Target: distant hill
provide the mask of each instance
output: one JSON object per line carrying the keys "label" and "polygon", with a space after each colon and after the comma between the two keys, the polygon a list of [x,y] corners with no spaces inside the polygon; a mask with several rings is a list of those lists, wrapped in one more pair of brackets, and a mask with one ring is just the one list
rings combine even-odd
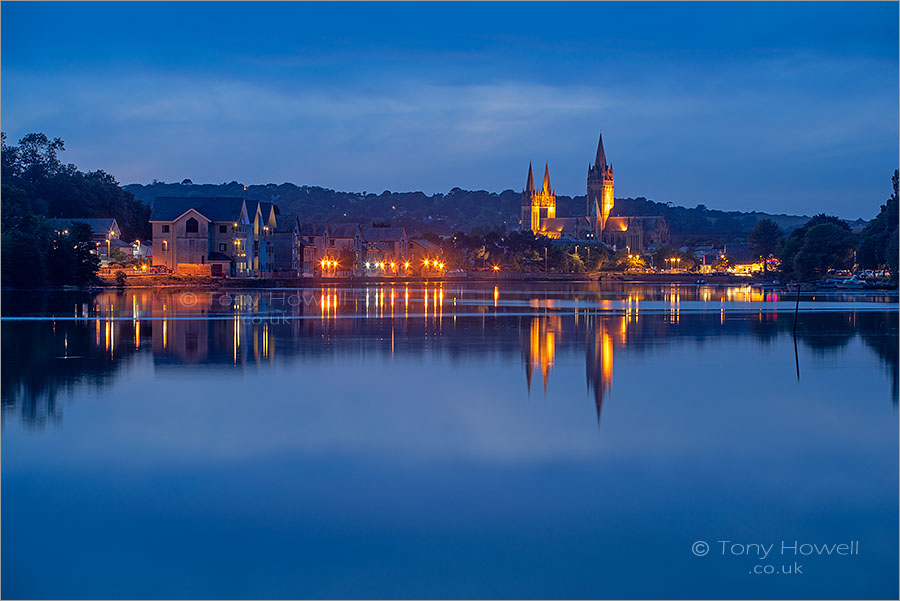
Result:
{"label": "distant hill", "polygon": [[[518,228],[521,192],[506,190],[498,194],[481,190],[473,191],[454,188],[445,194],[426,195],[422,192],[342,192],[314,186],[299,186],[290,183],[245,186],[235,181],[221,184],[193,184],[186,180],[182,183],[155,182],[149,185],[131,184],[123,187],[137,198],[150,204],[158,196],[240,196],[250,200],[276,202],[282,212],[298,214],[305,219],[319,221],[385,221],[404,226],[413,236],[431,232],[442,234],[496,228],[511,230]],[[702,205],[692,209],[639,198],[616,199],[614,215],[662,215],[668,220],[674,241],[678,242],[692,238],[715,238],[725,241],[746,237],[757,221],[764,218],[772,219],[788,232],[809,220],[807,216],[711,210]],[[585,196],[561,196],[557,196],[557,215],[561,217],[584,214]]]}

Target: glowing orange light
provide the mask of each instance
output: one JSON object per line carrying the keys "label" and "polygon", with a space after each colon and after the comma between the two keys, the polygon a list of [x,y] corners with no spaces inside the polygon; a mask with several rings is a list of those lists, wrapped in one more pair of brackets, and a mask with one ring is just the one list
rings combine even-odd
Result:
{"label": "glowing orange light", "polygon": [[494,265],[492,268],[494,272],[495,271],[496,272],[500,270],[500,267],[498,265]]}

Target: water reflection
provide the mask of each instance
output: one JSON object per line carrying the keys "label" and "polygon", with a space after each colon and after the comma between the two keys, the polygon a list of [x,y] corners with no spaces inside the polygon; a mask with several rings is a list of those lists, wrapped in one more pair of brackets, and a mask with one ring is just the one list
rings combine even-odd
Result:
{"label": "water reflection", "polygon": [[[615,353],[645,353],[662,340],[683,340],[695,345],[714,337],[749,338],[763,350],[781,336],[791,336],[793,303],[777,299],[777,294],[740,288],[680,287],[606,287],[564,284],[533,289],[429,283],[297,290],[235,291],[198,291],[138,290],[36,295],[3,294],[5,312],[2,328],[2,392],[3,420],[17,414],[25,424],[39,428],[62,420],[61,400],[77,385],[100,387],[114,382],[137,357],[149,357],[156,369],[164,370],[189,365],[241,370],[277,362],[300,363],[307,358],[351,354],[370,356],[442,354],[451,361],[493,356],[507,362],[519,353],[524,370],[524,394],[531,395],[533,379],[539,376],[545,397],[559,352],[584,354],[586,398],[593,402],[599,420],[603,403],[612,389]],[[896,404],[898,379],[896,296],[867,294],[853,298],[833,297],[806,298],[798,327],[798,343],[817,357],[837,353],[857,339],[874,352],[892,379],[891,397]],[[685,369],[696,370],[698,378],[711,377],[708,368],[685,363]],[[736,383],[723,378],[722,386]]]}

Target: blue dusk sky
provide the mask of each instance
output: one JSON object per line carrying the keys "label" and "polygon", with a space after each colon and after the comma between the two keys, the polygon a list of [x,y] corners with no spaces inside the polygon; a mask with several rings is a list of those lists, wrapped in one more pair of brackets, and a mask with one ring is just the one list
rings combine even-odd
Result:
{"label": "blue dusk sky", "polygon": [[873,217],[890,192],[890,177],[898,162],[898,3],[422,3],[2,3],[2,128],[13,142],[32,130],[63,138],[68,149],[62,157],[85,170],[105,169],[124,183],[171,181],[307,184],[345,190],[446,192],[455,186],[496,191],[523,188],[529,160],[540,172],[549,161],[552,184],[560,194],[584,194],[586,174],[601,130],[615,171],[617,197],[638,196],[688,206],[810,214],[824,210],[848,218]]}

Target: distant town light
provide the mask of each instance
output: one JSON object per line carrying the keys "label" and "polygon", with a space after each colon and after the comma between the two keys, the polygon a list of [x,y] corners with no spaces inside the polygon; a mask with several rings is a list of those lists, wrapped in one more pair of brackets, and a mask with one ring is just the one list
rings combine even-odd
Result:
{"label": "distant town light", "polygon": [[498,265],[494,265],[492,268],[494,272],[495,271],[496,272],[500,270],[500,267]]}

